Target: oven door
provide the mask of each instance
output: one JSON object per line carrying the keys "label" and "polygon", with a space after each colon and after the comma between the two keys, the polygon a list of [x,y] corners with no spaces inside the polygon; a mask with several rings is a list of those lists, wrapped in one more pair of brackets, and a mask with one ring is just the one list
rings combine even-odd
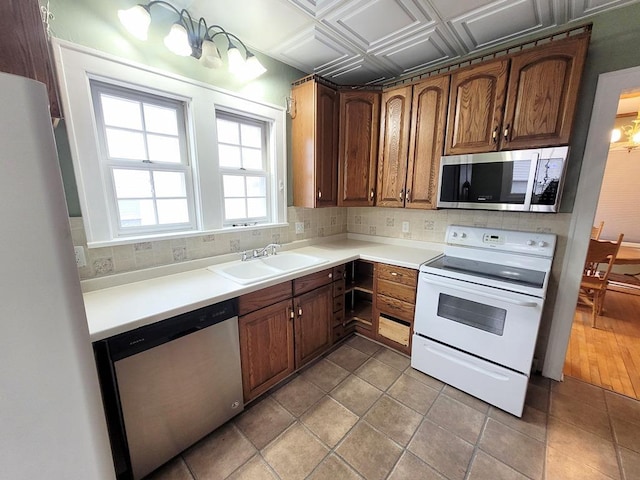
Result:
{"label": "oven door", "polygon": [[421,272],[419,278],[415,313],[414,330],[417,334],[437,341],[528,375],[531,366],[543,305],[544,299]]}

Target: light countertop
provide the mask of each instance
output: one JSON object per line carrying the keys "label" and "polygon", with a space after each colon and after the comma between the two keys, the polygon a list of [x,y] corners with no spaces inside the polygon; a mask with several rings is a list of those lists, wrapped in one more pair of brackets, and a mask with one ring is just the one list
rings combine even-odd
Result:
{"label": "light countertop", "polygon": [[[84,299],[91,341],[98,341],[143,326],[244,294],[357,259],[363,259],[416,269],[423,263],[441,254],[443,245],[430,243],[353,235],[339,238],[295,249],[296,252],[323,258],[327,262],[304,269],[274,277],[248,285],[238,284],[204,267],[176,273],[162,275],[158,269],[159,276],[85,292]],[[209,264],[217,263],[214,256]]]}

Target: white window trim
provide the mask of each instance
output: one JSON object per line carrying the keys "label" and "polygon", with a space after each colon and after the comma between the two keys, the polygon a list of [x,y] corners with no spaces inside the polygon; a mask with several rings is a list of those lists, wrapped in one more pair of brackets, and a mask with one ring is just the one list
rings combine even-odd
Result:
{"label": "white window trim", "polygon": [[[286,187],[286,113],[283,107],[243,97],[237,94],[197,81],[109,55],[92,49],[54,38],[52,43],[60,85],[60,92],[66,120],[72,158],[88,246],[95,247],[206,234],[286,225],[287,200]],[[194,191],[196,202],[197,229],[185,232],[124,237],[115,237],[116,227],[112,222],[106,201],[107,197],[98,151],[98,139],[89,79],[94,79],[184,101],[187,109],[190,157],[196,166],[193,171]],[[223,227],[219,185],[218,156],[215,131],[215,113],[216,109],[264,120],[270,125],[269,131],[272,184],[272,223],[246,227]]]}

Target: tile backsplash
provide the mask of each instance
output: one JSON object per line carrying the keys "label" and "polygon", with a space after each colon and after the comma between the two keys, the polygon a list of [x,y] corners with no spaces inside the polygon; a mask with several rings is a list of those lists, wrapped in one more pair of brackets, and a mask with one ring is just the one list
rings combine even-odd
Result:
{"label": "tile backsplash", "polygon": [[[345,232],[442,243],[447,225],[456,224],[556,233],[559,237],[555,265],[560,266],[571,214],[547,214],[453,210],[419,210],[371,207],[333,208],[312,209],[288,207],[288,226],[215,234],[209,234],[178,239],[142,242],[109,247],[87,249],[87,266],[79,268],[80,279],[87,279],[225,254],[260,247],[270,243],[286,244],[295,241],[339,234]],[[82,218],[72,217],[70,221],[74,245],[87,247]],[[305,232],[296,234],[295,223],[303,223]]]}

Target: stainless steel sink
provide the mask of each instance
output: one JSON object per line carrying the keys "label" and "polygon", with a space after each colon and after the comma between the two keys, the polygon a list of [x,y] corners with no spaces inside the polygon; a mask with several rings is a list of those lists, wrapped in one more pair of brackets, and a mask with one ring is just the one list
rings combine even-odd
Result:
{"label": "stainless steel sink", "polygon": [[221,275],[237,283],[245,285],[306,268],[328,262],[328,260],[313,256],[294,252],[284,252],[276,255],[243,261],[239,261],[208,267],[210,271]]}

